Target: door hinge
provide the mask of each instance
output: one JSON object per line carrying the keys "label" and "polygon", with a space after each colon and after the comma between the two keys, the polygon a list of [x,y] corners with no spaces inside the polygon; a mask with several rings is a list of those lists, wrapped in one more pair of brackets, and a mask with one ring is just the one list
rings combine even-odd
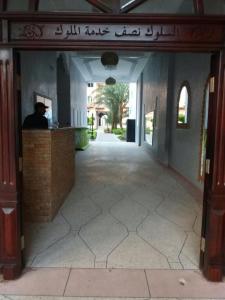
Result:
{"label": "door hinge", "polygon": [[25,241],[24,236],[25,235],[21,236],[21,249],[22,251],[25,247]]}
{"label": "door hinge", "polygon": [[215,91],[215,77],[213,76],[211,77],[210,78],[209,87],[209,91],[210,93],[214,93]]}
{"label": "door hinge", "polygon": [[23,158],[21,157],[19,157],[19,172],[22,172],[23,170]]}
{"label": "door hinge", "polygon": [[205,239],[203,236],[201,239],[201,244],[200,248],[202,252],[205,252]]}
{"label": "door hinge", "polygon": [[210,174],[210,159],[206,159],[205,164],[205,172],[206,174]]}

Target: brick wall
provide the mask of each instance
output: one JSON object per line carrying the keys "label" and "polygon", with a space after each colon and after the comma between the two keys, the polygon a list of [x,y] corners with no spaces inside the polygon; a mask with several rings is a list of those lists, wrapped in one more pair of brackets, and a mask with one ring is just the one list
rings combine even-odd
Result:
{"label": "brick wall", "polygon": [[74,129],[70,128],[64,128],[66,129],[46,130],[23,130],[23,204],[25,219],[26,221],[43,222],[51,221],[52,220],[74,184],[75,166],[74,133]]}

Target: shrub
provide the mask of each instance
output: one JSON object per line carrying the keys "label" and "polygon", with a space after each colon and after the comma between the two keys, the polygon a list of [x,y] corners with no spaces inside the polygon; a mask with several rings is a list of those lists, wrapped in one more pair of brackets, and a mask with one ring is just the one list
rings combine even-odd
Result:
{"label": "shrub", "polygon": [[113,129],[112,132],[113,133],[117,135],[123,135],[124,134],[126,130],[122,128],[117,128],[119,129]]}
{"label": "shrub", "polygon": [[90,129],[88,132],[89,139],[94,140],[96,139],[97,135],[97,134],[96,130],[93,130],[93,135],[92,137],[92,132]]}

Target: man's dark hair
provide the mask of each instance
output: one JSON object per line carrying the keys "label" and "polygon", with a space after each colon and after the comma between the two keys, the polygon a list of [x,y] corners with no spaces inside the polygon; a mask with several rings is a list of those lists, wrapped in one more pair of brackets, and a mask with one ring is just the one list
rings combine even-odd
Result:
{"label": "man's dark hair", "polygon": [[39,109],[40,108],[45,108],[45,109],[49,107],[44,104],[45,103],[40,102],[36,102],[34,106],[34,109],[36,113]]}

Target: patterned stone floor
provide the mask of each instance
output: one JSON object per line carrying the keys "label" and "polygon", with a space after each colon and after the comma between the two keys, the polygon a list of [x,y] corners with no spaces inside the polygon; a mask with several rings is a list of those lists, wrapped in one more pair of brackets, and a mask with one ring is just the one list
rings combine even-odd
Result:
{"label": "patterned stone floor", "polygon": [[155,269],[198,269],[201,220],[201,203],[195,199],[172,172],[153,161],[144,149],[138,147],[134,144],[122,142],[116,143],[105,143],[93,142],[87,150],[76,154],[76,183],[53,222],[46,224],[26,224],[26,252],[27,266],[34,267],[100,268]]}

